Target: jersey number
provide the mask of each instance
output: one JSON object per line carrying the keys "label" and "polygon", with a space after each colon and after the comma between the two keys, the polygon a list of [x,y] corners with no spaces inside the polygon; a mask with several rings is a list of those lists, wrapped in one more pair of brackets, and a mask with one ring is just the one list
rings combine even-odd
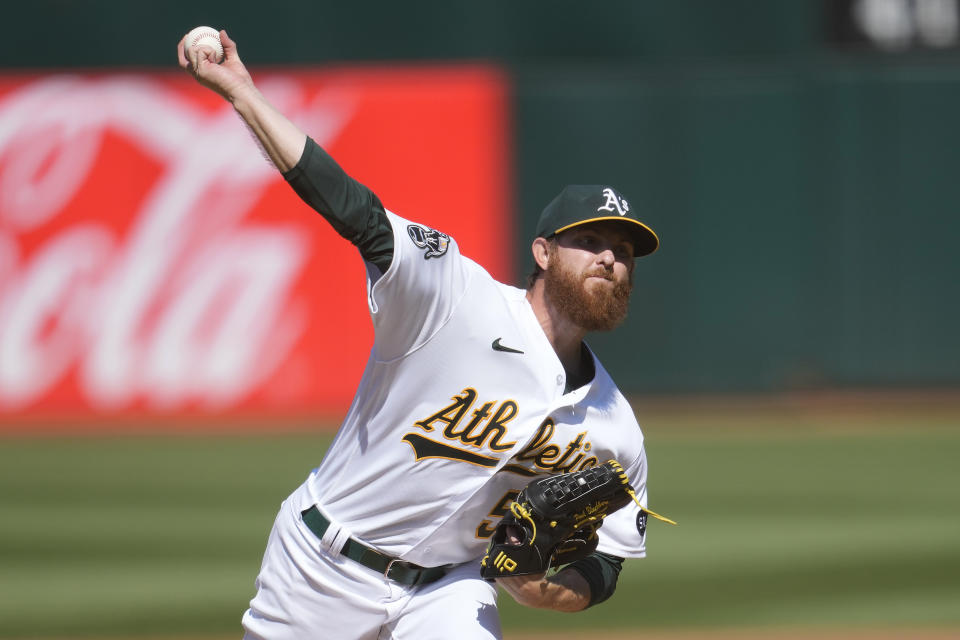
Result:
{"label": "jersey number", "polygon": [[489,538],[494,534],[496,525],[502,517],[506,515],[509,510],[509,506],[519,494],[520,490],[510,490],[496,504],[489,514],[490,520],[483,520],[478,526],[476,532],[476,537],[483,539]]}

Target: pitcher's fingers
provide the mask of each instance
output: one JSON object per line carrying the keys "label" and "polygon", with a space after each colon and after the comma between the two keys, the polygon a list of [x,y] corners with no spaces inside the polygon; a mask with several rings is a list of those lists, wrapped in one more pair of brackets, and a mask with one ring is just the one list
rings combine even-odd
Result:
{"label": "pitcher's fingers", "polygon": [[239,58],[236,42],[231,39],[225,30],[220,30],[220,41],[224,51],[224,60],[228,60],[236,58]]}
{"label": "pitcher's fingers", "polygon": [[205,45],[200,45],[196,47],[198,51],[198,64],[204,60],[214,64],[217,64],[217,53],[212,47]]}
{"label": "pitcher's fingers", "polygon": [[177,55],[179,66],[183,69],[187,70],[189,67],[189,62],[185,56],[184,47],[186,36],[184,36],[180,41],[177,46]]}
{"label": "pitcher's fingers", "polygon": [[188,63],[188,71],[198,76],[201,59],[201,52],[199,47],[190,47],[184,50]]}

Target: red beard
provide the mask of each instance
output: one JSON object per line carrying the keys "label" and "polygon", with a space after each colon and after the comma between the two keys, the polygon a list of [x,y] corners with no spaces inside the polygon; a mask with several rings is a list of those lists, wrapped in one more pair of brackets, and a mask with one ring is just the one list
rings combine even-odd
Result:
{"label": "red beard", "polygon": [[[632,288],[632,278],[626,282],[616,282],[612,273],[601,271],[580,275],[574,274],[560,266],[560,262],[554,253],[544,274],[545,293],[553,305],[576,324],[587,331],[608,331],[622,323],[627,314],[629,299]],[[585,285],[586,279],[592,276],[598,276],[614,282],[614,287],[591,287],[589,292]]]}

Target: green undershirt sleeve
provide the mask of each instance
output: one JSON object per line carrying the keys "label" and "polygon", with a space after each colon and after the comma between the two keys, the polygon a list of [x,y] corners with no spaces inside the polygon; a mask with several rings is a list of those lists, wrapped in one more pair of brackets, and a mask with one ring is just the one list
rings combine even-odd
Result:
{"label": "green undershirt sleeve", "polygon": [[348,175],[315,141],[308,137],[303,153],[296,166],[283,174],[284,178],[304,202],[323,216],[337,233],[356,246],[364,260],[376,266],[382,275],[388,269],[392,260],[394,245],[391,225],[381,202],[371,190]]}
{"label": "green undershirt sleeve", "polygon": [[580,573],[588,583],[591,594],[589,606],[591,607],[608,599],[615,591],[619,575],[622,568],[623,558],[599,552],[594,552],[587,557],[567,565],[566,569],[573,569]]}

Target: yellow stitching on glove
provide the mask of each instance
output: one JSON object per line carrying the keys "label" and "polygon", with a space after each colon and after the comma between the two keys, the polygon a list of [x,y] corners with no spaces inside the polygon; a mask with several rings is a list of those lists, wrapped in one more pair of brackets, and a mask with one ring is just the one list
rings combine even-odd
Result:
{"label": "yellow stitching on glove", "polygon": [[634,491],[630,485],[625,471],[618,461],[612,459],[607,462],[617,471],[625,487],[625,490],[635,502],[642,512],[647,513],[657,519],[673,525],[678,525],[675,521],[660,515],[645,507],[641,504]]}
{"label": "yellow stitching on glove", "polygon": [[638,506],[640,510],[652,516],[657,519],[672,525],[678,525],[675,521],[660,515],[647,508],[642,505],[632,489],[628,488],[627,487],[626,492],[631,496]]}
{"label": "yellow stitching on glove", "polygon": [[532,535],[529,542],[529,546],[532,546],[536,537],[536,525],[529,512],[523,505],[513,502],[510,507],[512,513],[519,518],[526,519],[530,523],[532,530]]}

